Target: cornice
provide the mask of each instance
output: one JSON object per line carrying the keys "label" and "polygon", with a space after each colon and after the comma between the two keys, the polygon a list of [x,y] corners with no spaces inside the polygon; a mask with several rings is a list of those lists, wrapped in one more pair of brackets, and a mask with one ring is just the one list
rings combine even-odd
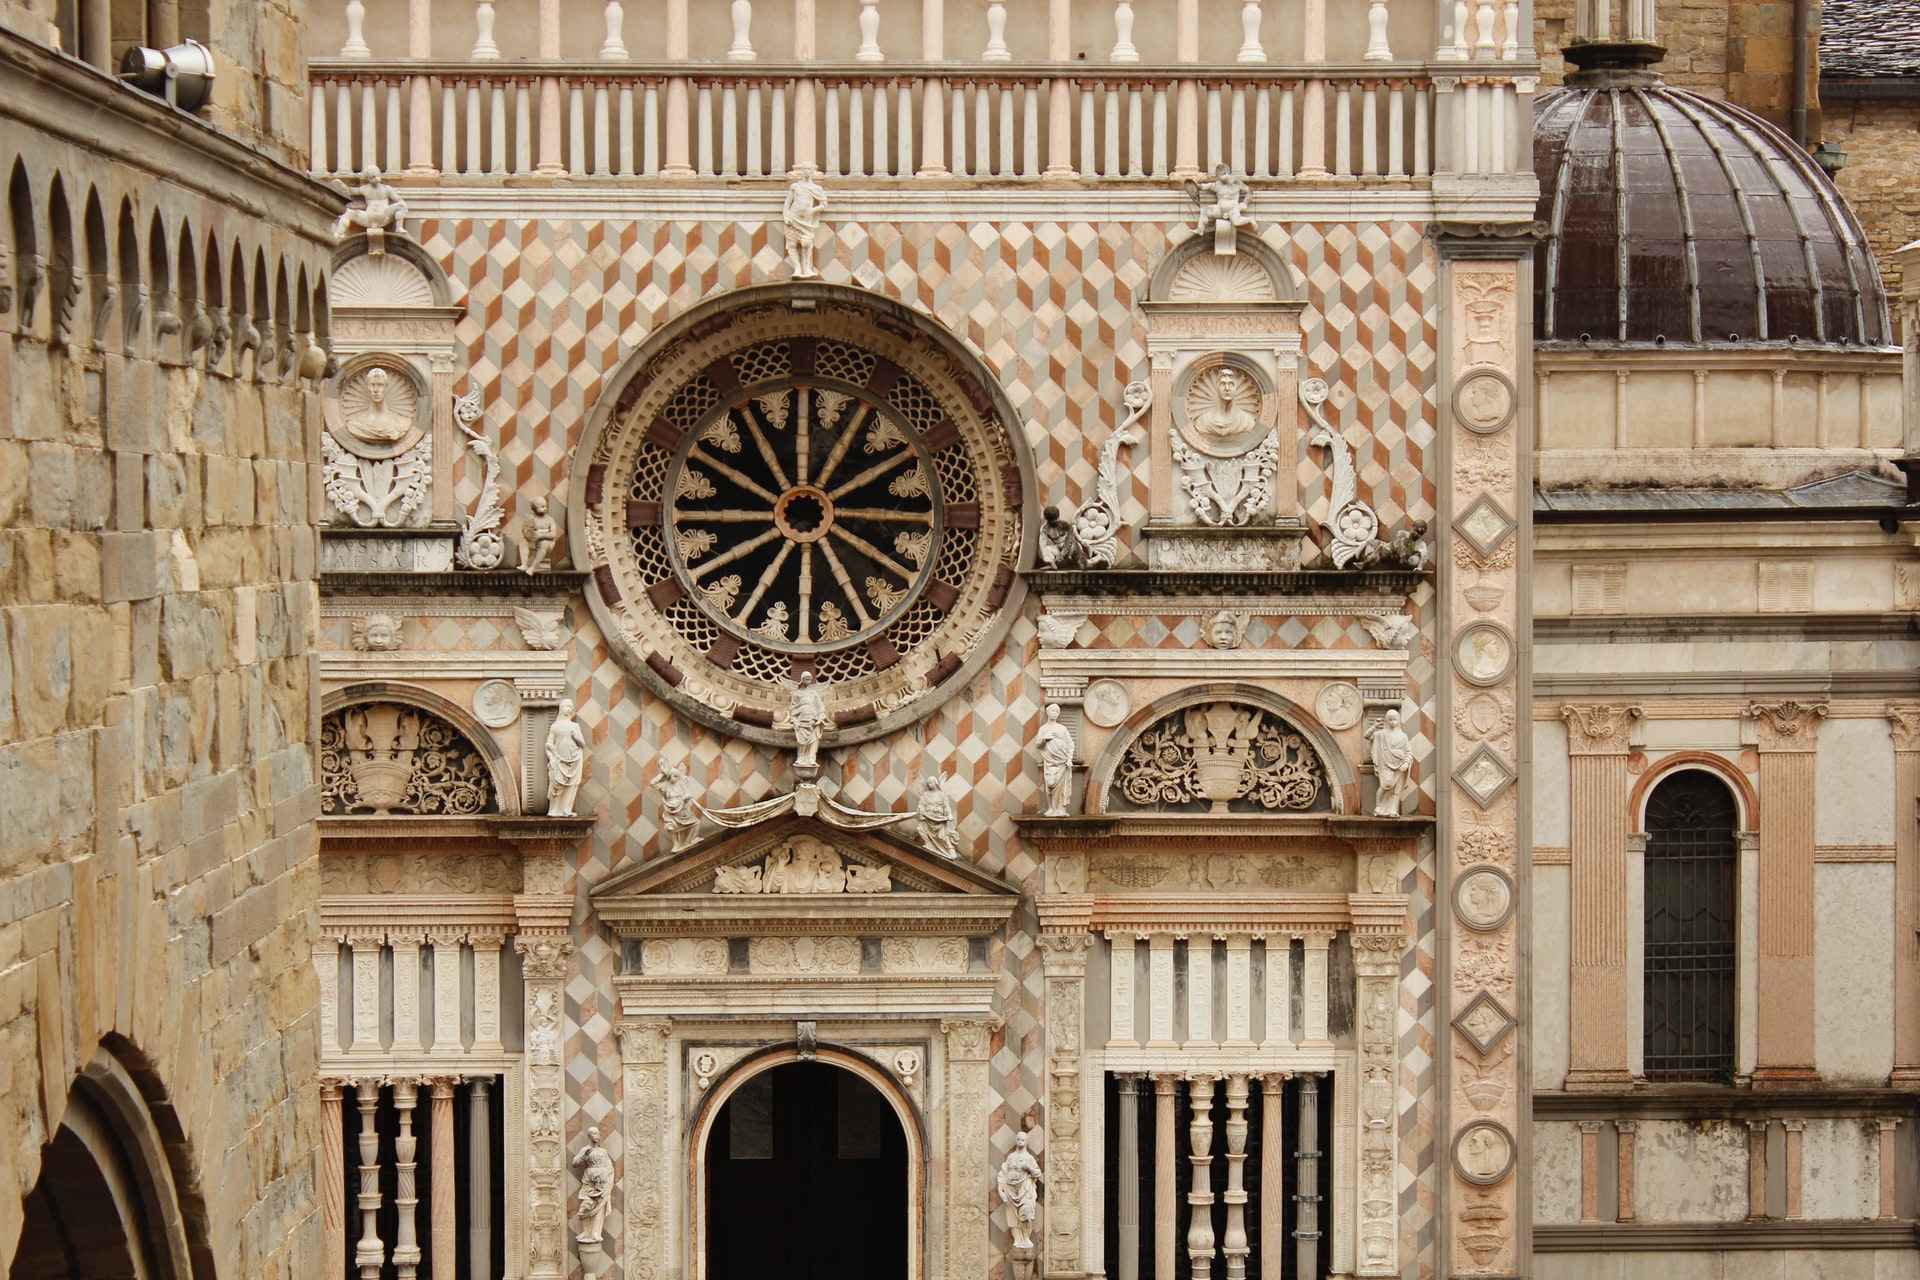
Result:
{"label": "cornice", "polygon": [[1406,649],[1263,649],[1250,647],[1236,650],[1190,649],[1042,649],[1038,656],[1042,677],[1069,676],[1092,678],[1111,675],[1168,678],[1188,677],[1204,681],[1237,678],[1271,679],[1293,677],[1404,681],[1410,655]]}
{"label": "cornice", "polygon": [[337,570],[318,574],[319,590],[322,600],[355,596],[380,597],[413,596],[432,597],[565,598],[580,594],[588,575],[582,570],[552,570],[529,575],[516,570],[425,572]]}
{"label": "cornice", "polygon": [[387,930],[420,936],[431,930],[478,931],[491,935],[512,931],[516,920],[513,895],[487,894],[420,894],[398,893],[370,895],[322,895],[319,908],[320,933],[344,940],[351,931],[361,936],[372,930]]}
{"label": "cornice", "polygon": [[[1780,1221],[1673,1223],[1605,1223],[1534,1226],[1531,1240],[1536,1254],[1723,1251],[1807,1249],[1812,1250],[1910,1250],[1920,1244],[1920,1227],[1911,1221]],[[1692,1269],[1670,1265],[1673,1272]]]}
{"label": "cornice", "polygon": [[1722,1086],[1653,1085],[1628,1089],[1587,1092],[1536,1091],[1532,1096],[1532,1115],[1536,1121],[1608,1120],[1617,1118],[1698,1120],[1790,1117],[1813,1115],[1864,1118],[1911,1117],[1920,1100],[1920,1091],[1897,1088],[1853,1088],[1759,1091]]}
{"label": "cornice", "polygon": [[1088,852],[1092,854],[1130,852],[1137,844],[1156,851],[1255,846],[1272,849],[1296,841],[1312,841],[1323,850],[1328,839],[1344,841],[1368,852],[1414,849],[1422,834],[1434,824],[1432,816],[1392,817],[1332,814],[1288,815],[1226,814],[1146,814],[1065,815],[1013,814],[1016,829],[1046,853]]}
{"label": "cornice", "polygon": [[846,936],[955,935],[974,937],[995,933],[1010,917],[1020,901],[1015,895],[896,892],[867,894],[744,894],[672,893],[613,896],[595,901],[594,914],[622,937]]}
{"label": "cornice", "polygon": [[[1206,595],[1238,598],[1253,595],[1319,596],[1335,595],[1345,599],[1371,599],[1377,602],[1403,600],[1432,577],[1432,572],[1303,570],[1283,571],[1099,569],[1095,570],[1043,570],[1027,574],[1031,587],[1045,598],[1064,596],[1089,599],[1159,597],[1174,603],[1191,596]],[[1179,612],[1192,606],[1175,603],[1172,611]]]}
{"label": "cornice", "polygon": [[573,849],[593,830],[596,820],[593,816],[563,817],[497,814],[468,817],[446,817],[426,815],[335,815],[318,818],[322,855],[349,852],[397,852],[403,845],[408,852],[457,854],[471,851],[474,840],[496,841],[513,847],[523,855],[564,852]]}
{"label": "cornice", "polygon": [[1090,926],[1095,932],[1146,937],[1161,935],[1222,938],[1236,934],[1258,938],[1361,931],[1383,938],[1406,936],[1406,895],[1349,895],[1318,893],[1271,893],[1240,891],[1231,899],[1216,893],[1174,893],[1143,895],[1096,894],[1091,901]]}

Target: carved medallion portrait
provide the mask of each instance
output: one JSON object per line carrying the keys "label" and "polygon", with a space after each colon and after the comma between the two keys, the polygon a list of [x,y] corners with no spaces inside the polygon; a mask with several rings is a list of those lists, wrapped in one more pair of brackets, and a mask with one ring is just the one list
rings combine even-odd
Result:
{"label": "carved medallion portrait", "polygon": [[1453,1162],[1456,1170],[1463,1179],[1477,1185],[1493,1185],[1505,1179],[1512,1170],[1516,1155],[1516,1146],[1511,1133],[1500,1123],[1482,1119],[1460,1130],[1453,1145]]}
{"label": "carved medallion portrait", "polygon": [[1483,932],[1501,928],[1511,917],[1515,907],[1515,892],[1512,880],[1505,872],[1493,867],[1481,866],[1469,870],[1455,882],[1453,898],[1456,916],[1470,929]]}
{"label": "carved medallion portrait", "polygon": [[1481,434],[1490,434],[1501,430],[1512,422],[1518,403],[1518,395],[1513,383],[1502,371],[1490,368],[1479,368],[1469,372],[1456,383],[1453,399],[1453,407],[1456,420],[1469,430]]}
{"label": "carved medallion portrait", "polygon": [[1216,457],[1240,456],[1261,442],[1270,430],[1263,404],[1270,390],[1265,375],[1250,361],[1235,355],[1215,355],[1193,363],[1181,376],[1173,401],[1176,420],[1186,440],[1201,452]]}
{"label": "carved medallion portrait", "polygon": [[475,690],[471,701],[476,718],[489,728],[503,728],[513,723],[521,713],[521,698],[511,681],[499,679],[484,681]]}
{"label": "carved medallion portrait", "polygon": [[1109,728],[1119,725],[1131,711],[1131,698],[1124,684],[1116,680],[1102,679],[1089,684],[1083,698],[1083,711],[1089,721],[1097,726]]}
{"label": "carved medallion portrait", "polygon": [[1323,687],[1315,699],[1315,714],[1328,729],[1339,731],[1348,729],[1359,723],[1364,711],[1364,701],[1358,689],[1350,683],[1334,682]]}
{"label": "carved medallion portrait", "polygon": [[326,427],[335,442],[356,456],[373,460],[395,457],[415,445],[430,425],[430,397],[425,379],[402,357],[382,353],[358,356],[343,366],[324,399]]}
{"label": "carved medallion portrait", "polygon": [[1469,683],[1480,686],[1490,686],[1502,682],[1511,672],[1515,657],[1514,640],[1505,627],[1491,621],[1480,621],[1462,629],[1455,638],[1453,659],[1456,672]]}

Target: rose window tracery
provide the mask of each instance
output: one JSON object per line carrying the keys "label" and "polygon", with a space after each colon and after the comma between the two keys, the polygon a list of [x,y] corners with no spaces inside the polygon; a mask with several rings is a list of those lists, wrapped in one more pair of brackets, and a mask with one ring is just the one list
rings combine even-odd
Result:
{"label": "rose window tracery", "polygon": [[467,816],[498,811],[491,774],[477,749],[453,725],[417,707],[377,702],[343,707],[324,716],[321,726],[322,815],[377,814]]}
{"label": "rose window tracery", "polygon": [[998,389],[922,317],[880,300],[846,298],[805,310],[763,297],[717,303],[633,371],[594,439],[586,485],[574,513],[597,584],[588,594],[622,664],[687,713],[736,734],[774,743],[791,740],[785,717],[792,681],[809,671],[825,690],[836,742],[862,741],[921,715],[986,659],[1012,617],[1024,528],[1025,472],[1010,443]]}
{"label": "rose window tracery", "polygon": [[1115,772],[1109,800],[1110,808],[1170,812],[1325,812],[1332,807],[1327,773],[1310,741],[1284,719],[1262,708],[1223,701],[1180,709],[1165,716],[1140,733],[1127,748]]}

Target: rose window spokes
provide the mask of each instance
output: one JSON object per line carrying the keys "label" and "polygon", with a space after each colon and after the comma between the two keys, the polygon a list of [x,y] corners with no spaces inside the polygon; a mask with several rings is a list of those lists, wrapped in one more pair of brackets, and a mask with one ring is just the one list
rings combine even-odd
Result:
{"label": "rose window spokes", "polygon": [[684,438],[668,477],[668,543],[676,574],[712,620],[738,637],[774,650],[798,654],[846,647],[872,639],[894,623],[920,594],[933,568],[940,526],[941,484],[932,457],[890,406],[854,387],[794,381],[741,394]]}
{"label": "rose window spokes", "polygon": [[1114,775],[1111,803],[1114,808],[1179,812],[1327,811],[1332,804],[1325,768],[1309,741],[1282,718],[1261,708],[1223,701],[1176,710],[1148,727],[1129,746]]}

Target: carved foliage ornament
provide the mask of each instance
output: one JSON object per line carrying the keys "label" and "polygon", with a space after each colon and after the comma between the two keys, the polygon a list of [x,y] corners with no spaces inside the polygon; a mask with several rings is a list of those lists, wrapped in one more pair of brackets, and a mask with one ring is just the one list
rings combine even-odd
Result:
{"label": "carved foliage ornament", "polygon": [[321,730],[322,813],[331,816],[357,813],[468,816],[498,810],[490,772],[479,752],[452,725],[424,710],[393,703],[376,702],[341,708],[323,718]]}
{"label": "carved foliage ornament", "polygon": [[1332,807],[1328,779],[1322,763],[1308,740],[1280,717],[1263,709],[1224,701],[1177,710],[1151,725],[1130,744],[1114,776],[1114,798],[1124,807],[1170,811],[1324,811]]}
{"label": "carved foliage ornament", "polygon": [[1612,754],[1627,751],[1633,723],[1644,717],[1643,708],[1637,705],[1568,703],[1562,706],[1561,713],[1568,730],[1570,749],[1578,754]]}
{"label": "carved foliage ornament", "polygon": [[1757,721],[1761,727],[1763,744],[1770,742],[1811,749],[1819,721],[1827,716],[1830,708],[1828,703],[1803,703],[1789,700],[1775,703],[1750,703],[1745,712],[1746,716]]}

